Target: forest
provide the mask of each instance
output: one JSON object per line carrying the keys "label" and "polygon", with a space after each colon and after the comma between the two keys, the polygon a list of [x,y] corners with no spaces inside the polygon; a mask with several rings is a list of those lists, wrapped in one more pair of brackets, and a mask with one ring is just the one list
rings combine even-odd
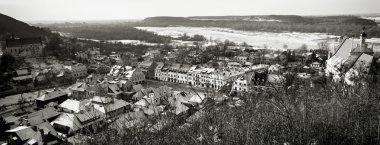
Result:
{"label": "forest", "polygon": [[[145,26],[155,26],[159,27],[176,26],[205,27],[213,27],[230,28],[238,30],[251,31],[274,32],[295,32],[318,33],[326,33],[340,36],[345,35],[353,36],[360,32],[362,27],[367,27],[367,32],[370,37],[380,37],[380,27],[374,21],[360,18],[355,16],[337,16],[315,17],[289,16],[281,15],[272,15],[268,16],[263,16],[259,17],[253,16],[235,16],[237,17],[230,16],[220,17],[216,16],[212,17],[191,17],[187,18],[183,17],[153,17],[147,18],[136,25]],[[259,18],[265,21],[254,21]]]}
{"label": "forest", "polygon": [[98,24],[94,25],[84,25],[73,27],[52,27],[50,28],[56,31],[68,33],[78,38],[96,39],[99,40],[139,40],[144,42],[153,43],[170,43],[171,39],[170,37],[162,36],[149,32],[137,29],[133,27],[129,26],[129,24],[115,25],[107,25]]}

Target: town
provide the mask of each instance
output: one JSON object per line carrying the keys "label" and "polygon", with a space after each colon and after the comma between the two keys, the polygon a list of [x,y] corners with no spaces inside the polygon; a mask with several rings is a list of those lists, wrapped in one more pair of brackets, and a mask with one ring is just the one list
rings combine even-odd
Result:
{"label": "town", "polygon": [[[84,31],[88,25],[66,23],[47,28],[39,28],[27,35],[16,32],[9,32],[0,35],[0,143],[4,145],[99,144],[146,144],[152,140],[159,141],[151,144],[302,144],[335,144],[344,141],[355,144],[371,144],[378,140],[378,105],[378,90],[380,75],[380,41],[374,41],[373,33],[378,26],[355,26],[354,35],[342,35],[319,40],[314,49],[305,44],[296,47],[284,43],[281,48],[265,45],[253,45],[246,42],[235,42],[229,39],[221,40],[199,34],[191,35],[184,33],[177,36],[164,36],[148,31],[127,27],[128,37],[138,35],[139,39],[123,42],[114,40],[86,38],[73,35],[79,32],[75,29],[83,29],[84,35],[96,35],[91,32]],[[161,24],[148,18],[148,23],[136,23],[142,26]],[[111,30],[115,32],[102,37],[113,37],[117,31]],[[227,33],[238,34],[234,31],[223,30]],[[243,19],[266,19],[253,17]],[[104,27],[100,24],[91,27]],[[119,29],[119,26],[106,26]],[[206,19],[202,21],[219,21]],[[72,35],[65,32],[71,30]]]}

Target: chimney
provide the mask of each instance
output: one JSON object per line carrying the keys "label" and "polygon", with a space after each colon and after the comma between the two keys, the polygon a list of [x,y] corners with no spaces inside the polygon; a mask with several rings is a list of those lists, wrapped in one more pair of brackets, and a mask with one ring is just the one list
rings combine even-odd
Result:
{"label": "chimney", "polygon": [[48,131],[45,135],[45,133],[43,129],[39,129],[40,135],[41,133],[42,142],[46,141],[45,140],[45,136],[48,135]]}

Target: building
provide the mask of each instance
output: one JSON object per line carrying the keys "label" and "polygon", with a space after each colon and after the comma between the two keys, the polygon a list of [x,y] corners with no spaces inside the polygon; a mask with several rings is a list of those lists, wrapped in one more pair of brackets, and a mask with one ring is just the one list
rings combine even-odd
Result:
{"label": "building", "polygon": [[185,84],[202,87],[207,87],[215,89],[220,89],[221,87],[234,80],[240,75],[245,73],[245,70],[217,70],[214,68],[204,67],[197,65],[192,66],[185,64],[179,64],[175,63],[170,65],[166,64],[162,67],[157,67],[155,72],[158,80]]}
{"label": "building", "polygon": [[140,84],[144,82],[145,80],[145,75],[142,71],[138,69],[134,69],[134,70],[127,71],[124,75],[124,79],[125,78],[130,81],[134,84]]}
{"label": "building", "polygon": [[43,144],[42,137],[42,133],[35,127],[33,128],[25,126],[19,126],[10,130],[5,131],[8,135],[9,140],[9,144]]}
{"label": "building", "polygon": [[254,76],[254,73],[249,73],[245,74],[241,76],[233,82],[232,87],[232,91],[241,92],[247,92],[249,91],[249,87],[252,83],[252,80]]}
{"label": "building", "polygon": [[143,57],[146,57],[150,59],[148,60],[152,60],[161,56],[161,52],[158,50],[149,50],[151,51],[147,51]]}
{"label": "building", "polygon": [[110,72],[111,68],[109,66],[102,63],[98,63],[100,64],[93,64],[88,67],[88,73],[103,74],[108,74],[106,73]]}
{"label": "building", "polygon": [[100,48],[92,47],[94,48],[89,48],[87,51],[88,57],[92,59],[93,59],[100,55]]}
{"label": "building", "polygon": [[320,63],[317,61],[316,61],[310,64],[310,66],[311,68],[316,69],[320,69],[321,67],[321,63]]}
{"label": "building", "polygon": [[69,70],[70,70],[71,73],[74,78],[77,79],[86,77],[88,75],[87,72],[87,66],[83,64],[79,63],[74,65],[68,66],[63,66],[66,68]]}
{"label": "building", "polygon": [[154,79],[158,80],[161,76],[161,71],[165,64],[162,62],[158,62],[156,68],[154,70]]}
{"label": "building", "polygon": [[68,99],[68,93],[59,90],[55,90],[51,92],[47,92],[43,94],[37,98],[36,99],[36,104],[38,108],[44,108],[45,106],[46,105],[52,102],[59,104],[63,102]]}
{"label": "building", "polygon": [[33,77],[30,72],[26,69],[19,69],[21,70],[16,70],[16,76],[12,78],[12,80],[14,84],[14,85],[19,86],[33,87]]}
{"label": "building", "polygon": [[155,69],[157,65],[157,63],[156,62],[148,61],[143,61],[145,62],[141,62],[138,66],[139,69],[144,73],[147,78],[153,79],[155,75],[154,72],[155,74]]}
{"label": "building", "polygon": [[326,61],[326,67],[325,71],[327,75],[332,75],[335,80],[339,80],[343,77],[346,83],[353,84],[352,79],[360,73],[368,74],[372,65],[373,57],[373,49],[369,48],[366,42],[366,38],[367,34],[363,31],[362,35],[361,33],[360,41],[356,41],[352,38],[345,37],[331,57]]}
{"label": "building", "polygon": [[16,57],[38,57],[42,54],[42,50],[44,46],[41,37],[20,38],[15,38],[13,35],[11,39],[6,39],[5,52],[6,52]]}
{"label": "building", "polygon": [[41,110],[28,114],[27,117],[29,119],[37,117],[47,121],[49,122],[53,121],[56,117],[60,115],[60,113],[56,111],[53,107],[48,107],[46,108],[45,108]]}
{"label": "building", "polygon": [[111,118],[126,113],[130,108],[131,107],[129,103],[125,101],[116,99],[114,98],[109,98],[96,96],[94,97],[93,97],[92,101],[91,101],[95,109],[99,111],[103,114],[107,116],[107,118]]}

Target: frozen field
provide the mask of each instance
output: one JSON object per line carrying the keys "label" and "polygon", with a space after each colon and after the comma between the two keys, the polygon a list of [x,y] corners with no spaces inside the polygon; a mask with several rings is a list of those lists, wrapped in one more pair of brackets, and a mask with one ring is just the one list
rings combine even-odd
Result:
{"label": "frozen field", "polygon": [[251,45],[256,46],[260,46],[267,45],[268,48],[279,49],[283,48],[284,44],[287,44],[289,49],[299,48],[302,44],[306,44],[310,49],[314,49],[318,48],[318,44],[322,39],[331,38],[335,38],[336,36],[319,33],[282,33],[260,32],[253,32],[241,31],[223,28],[205,27],[135,27],[138,29],[154,32],[160,35],[164,35],[173,37],[177,37],[185,33],[189,35],[193,35],[198,34],[203,35],[208,38],[215,40],[223,41],[226,39],[239,43],[246,42]]}

